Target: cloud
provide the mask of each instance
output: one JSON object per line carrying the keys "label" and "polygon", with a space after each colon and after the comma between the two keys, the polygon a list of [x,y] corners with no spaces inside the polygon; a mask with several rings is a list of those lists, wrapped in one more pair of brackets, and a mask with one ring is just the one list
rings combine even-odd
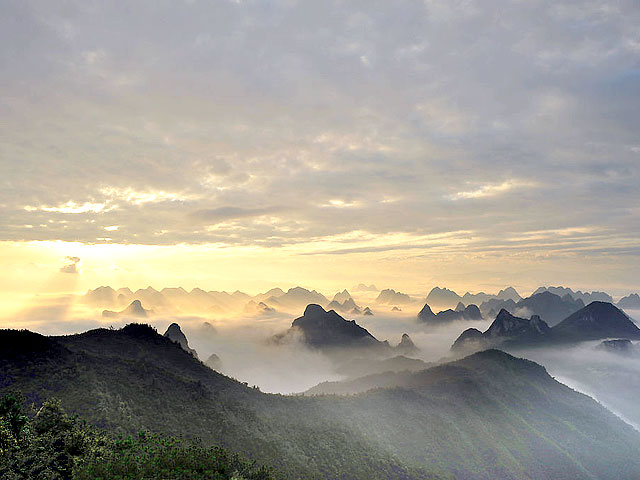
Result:
{"label": "cloud", "polygon": [[258,217],[275,213],[283,209],[280,207],[248,208],[228,206],[209,209],[205,209],[196,211],[191,214],[191,217],[199,221],[208,222],[219,222],[225,220],[239,219],[246,218]]}
{"label": "cloud", "polygon": [[[604,249],[614,255],[636,251],[640,232],[638,139],[640,103],[637,68],[639,11],[631,0],[604,6],[585,1],[570,6],[542,0],[528,2],[404,1],[375,7],[351,2],[271,2],[267,7],[249,2],[135,4],[125,17],[116,5],[107,3],[89,8],[84,1],[72,1],[65,10],[13,1],[0,20],[0,60],[12,62],[3,72],[0,116],[7,127],[0,132],[0,206],[0,241],[50,240],[154,245],[201,244],[279,248],[296,246],[299,251],[316,252],[316,245],[357,231],[379,242],[368,245],[329,245],[328,251],[378,252],[406,244],[434,252],[420,238],[457,229],[474,232],[464,240],[443,239],[437,253],[493,255],[508,250],[520,255],[581,252],[591,258]],[[543,229],[550,231],[586,227],[599,228],[600,235],[578,229],[563,244],[551,235],[519,244],[509,241]],[[385,241],[391,231],[404,234],[408,242]]]}
{"label": "cloud", "polygon": [[498,196],[519,188],[529,188],[533,186],[531,183],[514,180],[509,180],[498,184],[493,184],[483,185],[476,189],[468,191],[461,191],[447,197],[452,200],[473,199]]}
{"label": "cloud", "polygon": [[65,273],[71,274],[75,274],[79,273],[78,265],[81,260],[79,257],[67,256],[65,259],[65,265],[60,268],[60,272]]}

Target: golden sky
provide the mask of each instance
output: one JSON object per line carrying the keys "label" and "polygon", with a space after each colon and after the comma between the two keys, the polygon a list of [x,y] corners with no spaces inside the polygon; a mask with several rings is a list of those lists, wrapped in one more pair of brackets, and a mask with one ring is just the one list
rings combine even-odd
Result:
{"label": "golden sky", "polygon": [[131,288],[177,286],[256,293],[272,288],[300,285],[330,293],[362,282],[424,296],[435,284],[459,290],[495,292],[510,284],[525,294],[540,285],[562,284],[578,289],[599,289],[618,295],[640,290],[640,142],[639,11],[633,3],[561,5],[550,1],[515,2],[515,9],[491,2],[406,0],[370,8],[350,2],[191,2],[162,4],[137,2],[123,12],[118,2],[11,3],[0,18],[0,225],[0,287],[5,313],[37,294],[82,292],[100,285]]}

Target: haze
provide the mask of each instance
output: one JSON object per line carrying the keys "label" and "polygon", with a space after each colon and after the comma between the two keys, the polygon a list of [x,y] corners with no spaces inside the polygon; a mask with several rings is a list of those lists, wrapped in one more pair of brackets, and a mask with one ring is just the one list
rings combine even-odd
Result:
{"label": "haze", "polygon": [[440,283],[459,290],[495,290],[509,284],[526,291],[543,284],[564,284],[622,295],[639,289],[640,205],[639,85],[640,13],[635,2],[539,2],[409,1],[376,4],[344,2],[152,2],[120,3],[4,1],[0,18],[0,124],[0,263],[4,273],[0,282],[6,316],[28,306],[34,293],[79,293],[103,284],[263,291],[277,284],[284,288],[300,284],[330,292],[365,281],[418,294]]}

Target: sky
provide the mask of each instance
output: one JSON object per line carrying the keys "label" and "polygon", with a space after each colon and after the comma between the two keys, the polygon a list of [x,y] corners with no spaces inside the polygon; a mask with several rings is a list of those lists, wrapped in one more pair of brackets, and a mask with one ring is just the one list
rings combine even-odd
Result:
{"label": "sky", "polygon": [[423,295],[436,284],[464,290],[493,292],[509,284],[527,293],[540,285],[560,284],[622,295],[640,289],[640,12],[637,1],[595,2],[431,0],[415,1],[145,1],[133,2],[0,0],[0,268],[0,297],[7,301],[26,295],[80,291],[107,284],[134,288],[176,286],[260,292],[272,287],[301,285],[330,293],[363,282]]}

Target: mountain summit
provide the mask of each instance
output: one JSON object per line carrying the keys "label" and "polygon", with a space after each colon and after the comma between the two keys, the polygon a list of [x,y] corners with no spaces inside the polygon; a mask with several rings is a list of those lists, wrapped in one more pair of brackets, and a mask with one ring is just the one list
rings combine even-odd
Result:
{"label": "mountain summit", "polygon": [[154,312],[152,310],[148,310],[143,307],[140,300],[136,299],[129,304],[125,309],[119,312],[112,311],[108,310],[104,310],[101,315],[104,317],[114,318],[125,317],[135,317],[144,318],[148,317],[148,314]]}
{"label": "mountain summit", "polygon": [[164,332],[164,337],[168,338],[172,341],[177,343],[186,351],[190,353],[197,358],[197,354],[196,351],[190,348],[186,337],[177,323],[172,323],[167,329],[165,333]]}
{"label": "mountain summit", "polygon": [[384,342],[380,342],[364,328],[360,326],[353,320],[346,320],[333,310],[326,311],[319,304],[309,304],[306,308],[303,315],[293,321],[290,329],[286,332],[275,337],[278,342],[296,334],[300,334],[303,341],[312,348],[325,349],[353,347],[384,347],[389,345]]}
{"label": "mountain summit", "polygon": [[553,328],[554,336],[560,339],[575,341],[594,340],[608,338],[623,338],[636,339],[640,338],[640,330],[626,314],[610,303],[606,302],[595,301],[571,315]]}

